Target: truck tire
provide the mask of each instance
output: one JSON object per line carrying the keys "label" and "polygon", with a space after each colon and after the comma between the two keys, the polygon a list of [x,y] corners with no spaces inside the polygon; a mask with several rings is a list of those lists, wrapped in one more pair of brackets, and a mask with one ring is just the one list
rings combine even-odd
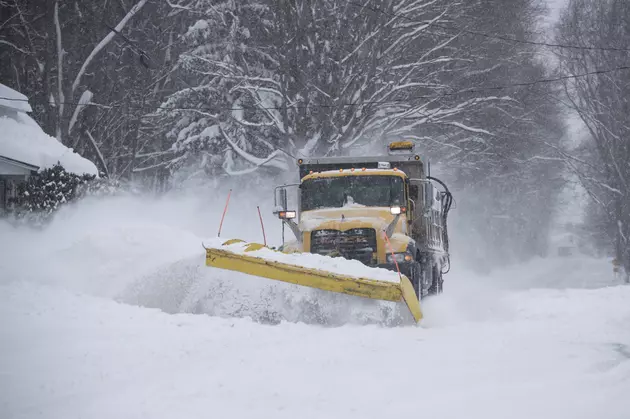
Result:
{"label": "truck tire", "polygon": [[422,278],[422,274],[419,262],[415,262],[410,265],[409,278],[417,295],[419,300],[421,299],[422,283],[421,285]]}
{"label": "truck tire", "polygon": [[442,274],[441,270],[438,265],[434,265],[432,269],[433,269],[433,281],[431,286],[428,291],[428,295],[437,295],[443,293],[443,281]]}

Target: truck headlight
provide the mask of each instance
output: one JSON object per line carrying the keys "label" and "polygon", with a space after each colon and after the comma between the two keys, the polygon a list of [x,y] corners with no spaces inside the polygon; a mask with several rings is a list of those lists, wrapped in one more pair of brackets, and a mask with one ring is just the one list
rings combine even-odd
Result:
{"label": "truck headlight", "polygon": [[281,219],[292,219],[296,218],[296,211],[281,211],[279,212],[278,213],[278,217]]}
{"label": "truck headlight", "polygon": [[406,207],[394,206],[396,207],[390,207],[390,213],[393,215],[405,214],[407,209]]}
{"label": "truck headlight", "polygon": [[394,261],[398,262],[399,263],[406,262],[410,262],[413,260],[413,256],[409,253],[407,252],[403,252],[401,253],[387,254],[386,259],[388,263],[394,263]]}

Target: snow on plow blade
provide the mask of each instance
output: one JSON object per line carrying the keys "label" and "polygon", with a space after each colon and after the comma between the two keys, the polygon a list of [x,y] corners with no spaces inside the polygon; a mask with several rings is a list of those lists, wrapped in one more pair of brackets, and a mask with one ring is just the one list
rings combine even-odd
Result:
{"label": "snow on plow blade", "polygon": [[[248,244],[240,240],[235,239],[217,243],[213,246],[206,248],[206,266],[241,272],[247,274],[318,289],[373,299],[405,303],[416,322],[420,321],[422,314],[418,298],[409,279],[403,275],[382,269],[367,267],[360,262],[306,253],[284,253],[273,250],[261,244],[253,243]],[[358,273],[358,276],[346,274],[348,270]]]}

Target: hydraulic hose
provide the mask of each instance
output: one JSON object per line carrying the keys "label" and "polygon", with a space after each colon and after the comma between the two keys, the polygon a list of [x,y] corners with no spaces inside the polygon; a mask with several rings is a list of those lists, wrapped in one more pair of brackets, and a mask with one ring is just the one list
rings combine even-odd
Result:
{"label": "hydraulic hose", "polygon": [[444,197],[442,200],[442,210],[443,232],[443,237],[444,247],[447,255],[448,267],[449,268],[441,273],[445,274],[450,271],[450,260],[449,245],[448,228],[447,223],[448,213],[452,206],[453,201],[453,197],[450,191],[444,182],[437,178],[431,176],[427,176],[427,179],[435,181],[441,185],[444,189]]}

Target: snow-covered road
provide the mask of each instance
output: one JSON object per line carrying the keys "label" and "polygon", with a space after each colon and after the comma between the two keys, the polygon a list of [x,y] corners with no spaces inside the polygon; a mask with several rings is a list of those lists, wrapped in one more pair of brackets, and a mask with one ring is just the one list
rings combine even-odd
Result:
{"label": "snow-covered road", "polygon": [[[445,294],[424,304],[426,318],[422,326],[388,327],[352,324],[330,327],[285,321],[270,326],[248,318],[265,288],[266,281],[214,273],[203,267],[203,250],[192,228],[194,217],[166,218],[168,203],[153,204],[151,212],[130,210],[133,201],[85,204],[66,213],[47,231],[25,233],[0,224],[0,245],[0,418],[316,418],[365,418],[414,417],[447,418],[628,419],[630,415],[630,287],[615,284],[605,261],[582,259],[542,260],[484,277],[456,268],[449,276]],[[278,304],[274,299],[263,304],[265,310]],[[253,226],[237,226],[243,232],[254,231]],[[212,286],[213,280],[222,284],[220,293]],[[219,316],[191,314],[183,312],[213,313]],[[290,313],[279,310],[284,318],[292,319]],[[247,285],[234,291],[234,282]]]}

